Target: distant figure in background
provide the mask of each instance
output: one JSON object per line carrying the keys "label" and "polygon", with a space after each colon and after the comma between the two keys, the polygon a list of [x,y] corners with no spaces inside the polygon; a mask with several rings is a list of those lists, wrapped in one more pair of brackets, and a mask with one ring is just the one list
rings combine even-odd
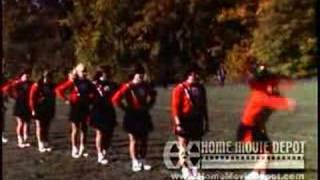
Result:
{"label": "distant figure in background", "polygon": [[217,78],[219,82],[219,85],[223,87],[225,82],[226,72],[225,67],[224,69],[224,65],[221,64],[217,71]]}
{"label": "distant figure in background", "polygon": [[[171,107],[172,115],[172,121],[173,129],[174,133],[177,137],[179,152],[179,162],[182,168],[181,168],[183,178],[190,178],[194,176],[198,176],[197,167],[191,167],[187,164],[186,160],[188,157],[187,147],[190,141],[199,141],[208,130],[209,132],[209,126],[207,104],[207,99],[205,87],[200,83],[199,79],[199,68],[195,66],[191,66],[187,72],[184,81],[178,84],[172,91]],[[197,171],[193,174],[191,169],[195,169]]]}
{"label": "distant figure in background", "polygon": [[[129,76],[130,81],[123,84],[113,97],[113,103],[117,106],[121,108],[125,113],[123,122],[123,126],[125,130],[128,134],[129,140],[129,149],[130,155],[132,162],[132,171],[137,172],[143,170],[150,170],[151,166],[147,164],[145,160],[147,152],[148,141],[148,137],[149,133],[153,130],[153,126],[150,115],[149,111],[153,106],[155,102],[156,98],[156,92],[154,88],[149,83],[144,80],[145,76],[145,71],[142,65],[136,65],[133,70],[133,72]],[[123,102],[124,99],[126,103]]]}
{"label": "distant figure in background", "polygon": [[[71,107],[70,110],[69,118],[71,126],[71,139],[72,151],[71,153],[73,158],[78,158],[82,156],[87,157],[88,155],[85,149],[87,130],[87,121],[89,117],[90,113],[90,103],[91,105],[96,91],[95,87],[91,81],[87,77],[87,72],[86,67],[82,64],[78,64],[70,74],[67,80],[56,87],[56,95],[60,98],[65,101],[66,104],[70,104]],[[67,90],[71,90],[68,98],[64,95]],[[78,135],[80,135],[80,141],[78,146],[77,139]]]}
{"label": "distant figure in background", "polygon": [[35,119],[36,125],[36,133],[38,144],[38,149],[40,153],[49,152],[53,149],[49,145],[49,130],[50,124],[55,115],[56,98],[55,91],[55,84],[53,81],[52,73],[46,69],[42,74],[39,80],[32,85],[29,98],[29,104],[32,114],[33,118]]}
{"label": "distant figure in background", "polygon": [[[243,112],[241,121],[238,129],[237,136],[237,140],[246,143],[260,142],[271,143],[266,131],[266,123],[272,113],[276,110],[294,110],[296,103],[294,100],[284,97],[279,92],[290,89],[292,82],[285,78],[283,79],[272,74],[267,70],[265,66],[261,65],[256,67],[256,72],[252,73],[254,78],[251,78],[249,83],[251,91],[247,101]],[[270,148],[266,153],[262,148],[260,151],[261,157],[256,166],[252,172],[245,177],[245,179],[260,179],[262,180],[267,179],[265,172],[267,165],[267,158],[263,157],[273,151]]]}
{"label": "distant figure in background", "polygon": [[116,91],[118,87],[116,83],[111,80],[111,66],[102,66],[96,73],[93,79],[93,83],[96,89],[96,94],[93,105],[90,115],[90,125],[95,129],[96,135],[96,147],[98,159],[98,163],[104,165],[108,164],[108,161],[106,157],[106,153],[110,145],[113,134],[114,129],[117,123],[116,120],[116,116],[115,109],[112,103],[112,97]]}
{"label": "distant figure in background", "polygon": [[31,112],[29,108],[29,96],[31,88],[33,82],[29,79],[30,73],[27,69],[26,71],[24,71],[20,74],[18,79],[15,79],[11,81],[9,80],[10,83],[7,83],[2,89],[3,93],[11,95],[15,100],[14,111],[13,109],[13,114],[16,118],[17,125],[16,128],[18,147],[21,148],[30,147],[30,143],[28,142],[29,132],[29,126],[31,118]]}

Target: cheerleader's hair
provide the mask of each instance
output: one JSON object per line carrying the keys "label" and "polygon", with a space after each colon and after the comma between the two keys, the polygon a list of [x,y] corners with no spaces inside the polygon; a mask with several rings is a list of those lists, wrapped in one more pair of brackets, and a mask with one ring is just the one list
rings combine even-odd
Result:
{"label": "cheerleader's hair", "polygon": [[79,72],[84,71],[86,71],[86,68],[84,64],[83,63],[79,63],[78,65],[77,63],[77,67],[76,65],[69,74],[69,78],[72,79],[78,78],[77,77]]}

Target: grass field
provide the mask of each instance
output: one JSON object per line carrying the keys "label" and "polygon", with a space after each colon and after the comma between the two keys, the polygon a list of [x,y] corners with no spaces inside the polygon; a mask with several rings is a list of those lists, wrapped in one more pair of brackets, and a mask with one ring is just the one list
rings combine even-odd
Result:
{"label": "grass field", "polygon": [[[169,112],[170,88],[166,89],[159,88],[157,103],[152,112],[155,129],[150,137],[149,161],[154,167],[151,172],[131,173],[127,145],[127,136],[119,125],[116,129],[112,144],[112,147],[115,153],[115,159],[107,166],[99,166],[96,162],[96,155],[94,145],[94,137],[91,130],[88,140],[90,156],[86,159],[72,159],[70,154],[69,129],[67,118],[68,106],[59,103],[58,105],[56,117],[52,123],[51,133],[51,139],[54,151],[49,154],[39,154],[36,147],[34,124],[32,125],[31,130],[32,148],[21,150],[16,147],[16,139],[14,130],[15,122],[11,114],[12,103],[8,104],[8,110],[6,114],[6,135],[9,139],[9,143],[3,146],[3,179],[12,180],[32,180],[36,179],[65,180],[79,179],[83,180],[124,179],[133,179],[137,180],[144,179],[169,179],[171,171],[167,170],[164,165],[162,159],[162,155],[163,147],[165,142],[174,138],[170,131],[169,116]],[[274,113],[267,124],[269,135],[272,140],[299,140],[306,141],[305,176],[306,180],[311,180],[316,179],[317,171],[317,129],[318,125],[317,120],[317,80],[298,81],[295,89],[288,94],[288,96],[296,99],[298,104],[296,112],[291,113],[287,112],[280,112]],[[241,111],[248,91],[247,87],[240,85],[228,85],[223,88],[208,86],[209,114],[211,127],[211,131],[206,135],[205,139],[212,140],[234,140],[236,131],[240,118]],[[121,124],[122,114],[118,113],[118,123]]]}

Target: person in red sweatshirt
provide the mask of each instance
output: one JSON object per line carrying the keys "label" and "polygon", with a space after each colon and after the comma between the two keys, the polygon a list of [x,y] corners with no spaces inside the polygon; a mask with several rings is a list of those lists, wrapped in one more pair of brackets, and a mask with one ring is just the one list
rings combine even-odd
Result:
{"label": "person in red sweatshirt", "polygon": [[111,66],[101,66],[97,71],[93,79],[93,83],[95,86],[97,92],[96,95],[90,115],[90,125],[95,129],[96,135],[96,147],[98,158],[98,163],[104,165],[108,164],[108,160],[106,158],[106,152],[110,146],[113,133],[114,129],[116,125],[116,116],[115,109],[112,103],[112,97],[116,91],[118,87],[116,83],[111,80]]}
{"label": "person in red sweatshirt", "polygon": [[[287,90],[291,87],[292,83],[289,79],[280,77],[273,74],[263,65],[257,65],[256,69],[253,74],[253,78],[249,80],[250,89],[250,93],[246,103],[242,114],[242,118],[238,129],[237,136],[237,140],[244,143],[261,142],[271,143],[266,131],[266,123],[272,113],[276,110],[294,110],[296,103],[293,99],[286,98],[279,93],[283,91]],[[266,179],[265,171],[267,164],[267,158],[259,158],[264,159],[257,163],[255,169],[244,179]],[[261,155],[264,156],[271,152],[265,152],[261,150]],[[272,152],[272,149],[267,150]]]}
{"label": "person in red sweatshirt", "polygon": [[38,81],[33,84],[31,88],[29,99],[29,104],[32,114],[33,118],[35,119],[36,125],[36,134],[38,142],[38,149],[40,153],[46,152],[50,152],[52,148],[48,145],[49,137],[49,128],[51,120],[54,118],[55,112],[56,99],[55,92],[55,84],[52,79],[52,73],[47,70],[45,70]]}
{"label": "person in red sweatshirt", "polygon": [[[145,71],[142,65],[135,65],[133,72],[129,77],[130,81],[123,84],[113,97],[112,100],[114,104],[122,109],[125,113],[123,123],[124,130],[128,133],[129,139],[129,148],[130,156],[132,160],[132,171],[137,172],[143,170],[150,170],[152,166],[146,164],[145,160],[147,151],[147,145],[148,137],[149,133],[153,130],[153,126],[150,115],[149,111],[153,106],[155,102],[156,98],[156,92],[151,84],[144,80],[145,76]],[[126,103],[123,102],[124,99]]]}
{"label": "person in red sweatshirt", "polygon": [[190,167],[186,164],[186,160],[187,156],[186,148],[189,142],[193,140],[197,141],[201,140],[201,138],[209,129],[207,102],[206,91],[204,86],[200,82],[199,74],[200,68],[195,65],[191,65],[186,74],[186,79],[173,88],[172,93],[171,103],[172,121],[173,133],[177,136],[179,151],[179,162],[181,166],[182,174],[187,179],[191,174],[191,169],[196,167]]}
{"label": "person in red sweatshirt", "polygon": [[7,85],[2,88],[3,93],[11,95],[15,100],[14,111],[13,109],[13,114],[16,118],[17,125],[16,128],[17,137],[18,143],[18,147],[21,148],[30,147],[30,143],[26,142],[28,141],[29,131],[29,126],[31,118],[31,112],[29,108],[29,103],[28,103],[30,91],[31,87],[33,83],[29,78],[30,74],[28,70],[21,73],[18,79],[13,80],[6,84]]}
{"label": "person in red sweatshirt", "polygon": [[[56,87],[56,95],[64,101],[71,106],[70,111],[69,118],[71,125],[71,136],[72,154],[71,152],[73,158],[78,158],[82,156],[87,157],[88,153],[85,150],[86,139],[87,129],[87,121],[89,117],[90,113],[90,105],[94,96],[95,92],[95,88],[91,81],[87,77],[87,72],[85,66],[82,64],[78,64],[70,74],[68,79],[64,82],[60,84]],[[71,90],[68,98],[64,95],[67,90]],[[77,142],[77,138],[80,133],[80,142],[78,146]]]}

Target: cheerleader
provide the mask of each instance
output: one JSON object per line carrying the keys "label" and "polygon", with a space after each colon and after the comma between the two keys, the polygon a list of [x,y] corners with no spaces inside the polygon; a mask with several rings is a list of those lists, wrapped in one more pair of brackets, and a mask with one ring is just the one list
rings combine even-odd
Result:
{"label": "cheerleader", "polygon": [[[241,121],[238,129],[237,136],[237,140],[245,143],[260,142],[271,143],[266,131],[266,123],[272,113],[276,110],[294,110],[296,103],[294,100],[281,96],[280,91],[286,90],[291,87],[291,82],[286,79],[279,78],[272,74],[267,70],[265,66],[259,65],[253,74],[253,78],[249,81],[250,89],[250,94],[247,101],[243,112]],[[267,179],[267,176],[265,175],[265,171],[267,164],[267,158],[259,158],[263,159],[257,162],[253,171],[246,176],[245,179]],[[261,156],[265,156],[273,150],[268,148],[268,151],[260,150]]]}
{"label": "cheerleader", "polygon": [[[130,81],[123,84],[113,97],[112,100],[114,104],[122,109],[125,113],[123,123],[124,130],[128,133],[129,141],[129,149],[130,155],[132,162],[132,171],[137,172],[143,170],[150,170],[151,166],[146,163],[145,160],[147,152],[147,145],[148,137],[149,133],[153,130],[153,126],[150,115],[149,111],[153,106],[155,102],[156,96],[156,92],[150,84],[144,80],[145,72],[144,68],[140,65],[136,65],[132,73],[129,77]],[[125,100],[125,103],[121,100]]]}
{"label": "cheerleader", "polygon": [[[70,110],[69,118],[71,126],[71,139],[72,151],[71,153],[73,158],[78,158],[82,156],[87,157],[88,153],[85,150],[86,139],[87,129],[87,121],[89,117],[90,109],[90,104],[93,98],[95,92],[95,88],[91,81],[87,77],[87,72],[85,66],[82,64],[78,64],[72,72],[67,80],[56,87],[56,95],[60,98],[65,101],[66,104],[70,104],[71,107]],[[71,91],[68,99],[65,95],[65,92],[70,89]],[[77,138],[80,133],[80,142],[78,146],[77,142]]]}
{"label": "cheerleader", "polygon": [[56,104],[55,97],[55,85],[52,81],[52,74],[48,71],[44,71],[41,77],[37,82],[32,85],[29,98],[29,104],[32,114],[33,118],[35,119],[36,125],[36,133],[38,144],[38,149],[40,153],[46,152],[50,152],[52,148],[48,144],[49,139],[48,138],[49,128],[51,120],[54,118],[55,112],[55,102]]}
{"label": "cheerleader", "polygon": [[[172,113],[172,125],[174,133],[177,137],[178,144],[179,150],[179,162],[181,166],[182,175],[185,179],[191,176],[191,168],[195,169],[194,171],[198,170],[194,167],[188,167],[186,160],[188,152],[186,152],[186,148],[189,142],[193,140],[197,141],[201,140],[201,138],[209,129],[207,103],[206,91],[203,85],[199,81],[199,69],[195,66],[191,66],[186,74],[186,79],[182,82],[177,85],[172,91],[171,107]],[[197,171],[193,173],[198,174]]]}
{"label": "cheerleader", "polygon": [[16,131],[18,143],[18,147],[21,148],[30,147],[30,143],[27,142],[28,138],[30,119],[31,121],[31,112],[29,108],[29,103],[28,103],[31,86],[32,86],[33,82],[29,80],[29,73],[28,71],[24,71],[19,77],[18,79],[13,80],[4,87],[2,89],[4,94],[11,94],[15,101],[14,109],[13,114],[16,118],[17,125],[16,127]]}
{"label": "cheerleader", "polygon": [[98,163],[104,165],[108,164],[108,161],[105,156],[106,156],[106,150],[109,148],[114,129],[116,125],[116,116],[114,107],[111,100],[112,96],[117,89],[117,84],[111,81],[111,68],[108,66],[102,66],[96,73],[94,77],[93,82],[95,85],[97,91],[97,95],[93,104],[93,107],[91,111],[90,118],[90,125],[95,129],[96,135],[96,147],[98,158]]}

